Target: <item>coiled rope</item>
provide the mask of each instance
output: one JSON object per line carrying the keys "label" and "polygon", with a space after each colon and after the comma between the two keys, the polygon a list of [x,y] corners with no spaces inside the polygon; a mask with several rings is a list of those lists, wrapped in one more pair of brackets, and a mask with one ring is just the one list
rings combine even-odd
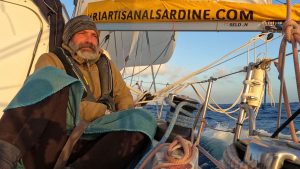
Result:
{"label": "coiled rope", "polygon": [[[192,165],[190,163],[196,156],[196,154],[198,150],[196,147],[197,146],[193,146],[190,141],[186,140],[180,136],[177,136],[171,144],[167,144],[168,148],[164,156],[167,161],[168,162],[161,163],[154,166],[153,169],[157,169],[166,168],[175,167],[178,169],[187,169],[192,168]],[[179,156],[176,155],[176,153],[177,149],[180,153],[182,150],[183,154]]]}
{"label": "coiled rope", "polygon": [[[164,147],[170,145],[169,143],[165,143],[169,136],[174,126],[178,115],[180,111],[187,111],[181,108],[184,107],[182,106],[188,105],[193,107],[194,105],[187,102],[180,102],[176,108],[173,118],[170,123],[167,130],[162,138],[156,146],[147,153],[145,155],[137,165],[135,168],[142,169],[144,169],[148,162],[153,158],[156,153]],[[184,138],[177,137],[177,139],[175,139],[173,144],[178,145],[174,147],[171,149],[178,148],[179,145],[183,147],[184,147],[184,152],[188,152],[186,153],[188,154],[184,153],[183,157],[181,157],[185,159],[176,165],[186,166],[194,156],[196,153],[197,148],[195,146],[193,147],[189,146],[192,144],[188,144],[188,142],[181,140]],[[168,104],[172,103],[169,98],[166,98],[166,102],[170,103]],[[190,149],[185,148],[188,146]],[[168,162],[165,164],[169,165]],[[156,167],[161,167],[159,166],[158,166]]]}

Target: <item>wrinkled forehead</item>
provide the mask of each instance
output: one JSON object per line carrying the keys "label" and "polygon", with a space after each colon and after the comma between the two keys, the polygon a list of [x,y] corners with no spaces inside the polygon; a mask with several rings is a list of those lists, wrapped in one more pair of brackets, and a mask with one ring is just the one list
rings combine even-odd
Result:
{"label": "wrinkled forehead", "polygon": [[84,30],[81,30],[75,33],[74,35],[77,34],[85,34],[83,33],[87,34],[91,34],[94,35],[98,37],[99,35],[99,31],[88,29]]}

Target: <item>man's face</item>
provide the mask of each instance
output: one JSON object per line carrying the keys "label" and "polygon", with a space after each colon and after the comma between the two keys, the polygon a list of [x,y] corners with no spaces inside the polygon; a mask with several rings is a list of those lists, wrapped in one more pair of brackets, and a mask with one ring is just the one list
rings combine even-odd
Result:
{"label": "man's face", "polygon": [[99,53],[98,41],[98,37],[96,32],[93,30],[83,30],[74,34],[72,38],[69,43],[70,48],[78,55],[88,60],[92,60],[97,58]]}

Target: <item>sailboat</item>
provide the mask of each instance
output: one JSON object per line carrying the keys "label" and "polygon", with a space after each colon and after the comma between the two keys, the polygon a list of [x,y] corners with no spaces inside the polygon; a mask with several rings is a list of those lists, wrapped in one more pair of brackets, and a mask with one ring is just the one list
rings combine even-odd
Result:
{"label": "sailboat", "polygon": [[[183,164],[187,168],[199,168],[198,156],[203,154],[218,168],[300,168],[299,142],[291,121],[299,114],[299,110],[294,113],[288,115],[288,120],[283,124],[278,124],[276,132],[270,136],[257,132],[255,120],[264,95],[266,73],[271,63],[281,59],[279,67],[281,79],[279,113],[281,109],[281,94],[285,93],[283,73],[284,58],[261,59],[255,58],[253,62],[247,61],[245,67],[237,71],[197,81],[193,77],[230,59],[230,56],[242,48],[248,47],[262,40],[264,45],[272,41],[273,34],[285,30],[284,24],[287,18],[294,21],[290,23],[297,34],[300,20],[300,5],[284,5],[274,4],[269,0],[218,1],[184,0],[159,0],[145,1],[131,0],[123,1],[77,0],[75,4],[74,16],[84,14],[89,16],[97,23],[97,27],[101,32],[100,40],[102,47],[108,50],[112,59],[117,65],[127,82],[133,93],[137,107],[154,102],[160,111],[156,112],[158,127],[155,147],[142,159],[137,168],[150,168],[158,166],[168,168],[163,164],[170,164],[163,155],[166,149],[159,149],[164,142],[171,141],[179,135],[179,141],[186,142],[190,147],[192,156],[188,157],[188,163],[180,163],[175,165]],[[58,27],[58,20],[51,20],[51,15],[59,16],[66,22],[69,18],[66,8],[59,3],[53,5],[49,2],[5,0],[0,0],[0,4],[2,8],[1,21],[3,21],[4,29],[1,34],[5,41],[0,41],[0,63],[1,81],[0,92],[1,98],[0,102],[1,110],[4,109],[22,85],[28,75],[33,72],[32,66],[41,54],[48,51],[59,42],[59,28],[55,32],[51,26]],[[177,31],[221,31],[244,32],[254,31],[260,33],[241,46],[208,65],[185,76],[170,84],[166,84],[162,89],[157,88],[156,76],[159,72],[160,65],[169,61],[175,49],[177,36]],[[206,114],[208,109],[221,112],[231,117],[228,112],[229,108],[214,107],[211,93],[213,84],[218,80],[242,72],[244,73],[241,93],[232,108],[237,105],[238,117],[233,117],[236,121],[233,138],[223,154],[223,160],[217,160],[199,145],[205,125]],[[146,68],[151,71],[152,81],[150,85],[153,91],[143,89],[142,81],[131,78],[140,75]],[[277,134],[289,123],[292,137],[288,138],[282,138]],[[196,99],[181,94],[187,87],[191,87],[197,97]],[[249,120],[249,127],[247,136],[242,136],[242,126],[246,119],[246,115]],[[170,105],[172,114],[164,116],[162,112],[164,103]],[[186,152],[179,149],[173,161],[184,158]],[[208,84],[203,97],[200,92],[198,84]],[[249,48],[248,52],[256,49]],[[12,69],[18,70],[7,72]],[[156,149],[161,151],[155,153]]]}

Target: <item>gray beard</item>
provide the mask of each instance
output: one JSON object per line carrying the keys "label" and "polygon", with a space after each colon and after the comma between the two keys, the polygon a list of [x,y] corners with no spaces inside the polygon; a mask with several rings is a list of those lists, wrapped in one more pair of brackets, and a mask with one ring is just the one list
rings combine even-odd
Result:
{"label": "gray beard", "polygon": [[78,56],[86,60],[90,61],[98,59],[99,55],[97,51],[96,53],[94,52],[85,52],[87,51],[82,52],[81,50],[78,50],[76,53]]}
{"label": "gray beard", "polygon": [[74,54],[77,55],[85,60],[92,61],[98,59],[99,55],[99,47],[96,47],[95,51],[83,51],[79,49],[79,45],[75,45],[72,41],[70,41],[69,46],[71,49],[72,51],[73,49]]}

